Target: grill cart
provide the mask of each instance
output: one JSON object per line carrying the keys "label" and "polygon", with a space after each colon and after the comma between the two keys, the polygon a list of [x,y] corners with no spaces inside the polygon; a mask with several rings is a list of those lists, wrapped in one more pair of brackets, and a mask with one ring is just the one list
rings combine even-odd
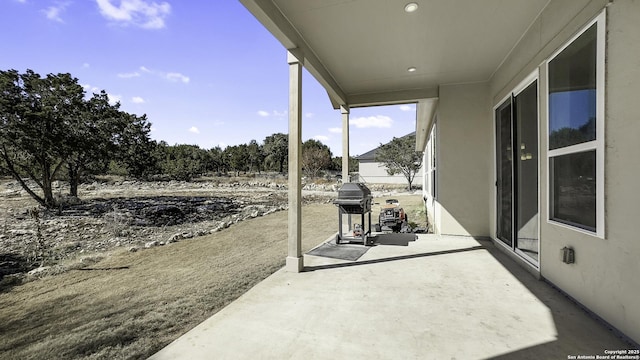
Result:
{"label": "grill cart", "polygon": [[[371,235],[371,207],[373,198],[369,189],[363,183],[344,183],[338,192],[338,197],[333,203],[338,206],[339,221],[338,225],[339,229],[336,239],[337,245],[343,240],[361,242],[365,245],[371,245],[368,241],[368,236]],[[357,215],[361,215],[361,220],[360,224],[355,224],[352,235],[344,235],[342,222],[343,214]],[[365,228],[365,215],[368,215],[367,228]]]}

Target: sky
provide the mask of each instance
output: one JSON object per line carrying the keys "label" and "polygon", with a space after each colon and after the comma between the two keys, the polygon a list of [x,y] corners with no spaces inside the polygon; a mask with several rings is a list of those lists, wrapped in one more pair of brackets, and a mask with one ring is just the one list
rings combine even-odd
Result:
{"label": "sky", "polygon": [[[260,144],[268,136],[275,133],[288,133],[288,68],[285,48],[236,0],[193,1],[117,0],[0,0],[0,70],[14,69],[23,74],[28,68],[43,76],[52,73],[70,73],[85,89],[88,95],[105,90],[113,103],[119,101],[123,111],[139,115],[145,114],[152,125],[151,138],[171,144],[194,144],[206,149],[244,144],[256,139]],[[350,115],[350,156],[357,156],[391,140],[415,131],[415,105],[353,108]],[[334,156],[342,156],[341,137],[342,121],[340,111],[333,109],[325,89],[305,70],[303,74],[303,111],[302,133],[303,141],[313,138],[330,147]]]}

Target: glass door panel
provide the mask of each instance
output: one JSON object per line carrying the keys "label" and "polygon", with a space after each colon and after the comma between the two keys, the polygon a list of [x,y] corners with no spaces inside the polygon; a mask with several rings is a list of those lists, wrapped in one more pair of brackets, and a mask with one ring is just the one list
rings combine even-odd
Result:
{"label": "glass door panel", "polygon": [[496,109],[496,158],[497,180],[496,184],[497,188],[497,238],[512,247],[513,241],[513,163],[512,136],[513,132],[512,121],[512,112],[511,99],[507,99],[500,107]]}
{"label": "glass door panel", "polygon": [[538,229],[539,216],[538,211],[538,121],[537,80],[514,97],[514,111],[516,127],[516,144],[514,153],[516,168],[516,214],[517,220],[515,248],[538,263],[538,244],[539,240]]}

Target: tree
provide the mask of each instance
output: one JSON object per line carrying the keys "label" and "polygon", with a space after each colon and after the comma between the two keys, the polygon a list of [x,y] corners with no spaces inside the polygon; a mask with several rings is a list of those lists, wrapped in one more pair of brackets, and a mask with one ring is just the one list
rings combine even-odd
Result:
{"label": "tree", "polygon": [[102,160],[109,157],[109,143],[104,138],[106,135],[103,128],[106,124],[112,124],[109,120],[112,116],[111,112],[112,108],[108,102],[107,93],[103,92],[99,95],[95,95],[88,101],[78,105],[79,114],[73,119],[75,131],[69,134],[73,138],[68,145],[70,150],[66,161],[66,165],[70,187],[70,196],[77,196],[78,185],[84,172],[98,172],[103,171],[107,162]]}
{"label": "tree", "polygon": [[248,159],[247,144],[240,144],[242,145],[228,146],[224,151],[224,156],[227,160],[229,167],[238,175],[240,171],[247,172],[249,162]]}
{"label": "tree", "polygon": [[120,104],[110,105],[107,93],[103,91],[98,94],[93,94],[92,98],[84,102],[81,112],[73,126],[71,147],[66,161],[70,185],[70,196],[77,196],[78,185],[85,175],[104,173],[111,160],[118,160],[124,165],[128,175],[138,178],[151,174],[155,168],[155,162],[151,155],[153,147],[149,138],[150,124],[146,120],[146,116],[139,117],[119,110]]}
{"label": "tree", "polygon": [[[120,111],[119,104],[109,105],[107,94],[103,91],[86,101],[84,90],[70,74],[50,74],[43,78],[31,70],[21,75],[16,70],[0,71],[0,171],[8,173],[16,179],[27,192],[40,204],[50,208],[58,205],[52,191],[52,182],[60,177],[61,169],[66,168],[70,184],[70,195],[77,196],[78,183],[84,174],[103,172],[115,155],[124,150],[138,157],[143,157],[145,153],[138,148],[132,149],[127,146],[142,141],[149,141],[148,134],[150,127],[145,116],[139,117]],[[129,163],[144,164],[143,159],[130,159]],[[25,181],[26,176],[31,182]]]}
{"label": "tree", "polygon": [[189,181],[205,172],[205,164],[208,151],[200,149],[197,145],[181,145],[167,146],[164,142],[159,145],[159,149],[162,159],[160,163],[160,167],[163,174],[167,175],[173,180]]}
{"label": "tree", "polygon": [[411,189],[413,180],[416,174],[422,165],[423,156],[421,152],[415,151],[415,134],[397,138],[394,137],[392,141],[385,145],[381,145],[376,153],[375,159],[386,166],[386,170],[389,175],[400,174],[404,175],[408,182],[409,189]]}
{"label": "tree", "polygon": [[551,149],[569,146],[589,141],[595,139],[596,135],[596,118],[591,118],[579,128],[565,127],[552,131],[549,136],[549,145]]}
{"label": "tree", "polygon": [[276,133],[266,137],[264,141],[264,145],[263,148],[265,156],[265,162],[275,164],[279,172],[282,173],[286,162],[288,158],[288,135],[280,133]]}
{"label": "tree", "polygon": [[139,116],[120,112],[121,117],[119,121],[122,121],[120,131],[115,133],[113,141],[117,148],[114,155],[125,168],[128,176],[138,179],[148,179],[153,175],[160,171],[160,157],[157,151],[157,143],[150,138],[151,123],[147,121],[146,115]]}
{"label": "tree", "polygon": [[[83,102],[84,91],[75,78],[68,74],[50,74],[43,78],[31,70],[21,75],[16,70],[0,71],[0,168],[12,175],[29,194],[40,204],[47,207],[57,207],[52,190],[52,184],[74,147],[74,132]],[[22,177],[27,176],[42,191],[40,196]]]}
{"label": "tree", "polygon": [[251,140],[246,149],[247,151],[247,155],[248,167],[249,171],[254,171],[256,168],[259,174],[260,170],[261,172],[262,164],[264,161],[264,155],[262,146],[258,144],[256,140]]}
{"label": "tree", "polygon": [[331,159],[332,155],[329,147],[314,139],[310,139],[302,144],[302,170],[307,176],[313,179],[318,177],[321,171],[328,169],[331,165]]}
{"label": "tree", "polygon": [[223,150],[218,146],[214,147],[209,150],[208,151],[206,163],[205,168],[208,171],[212,171],[221,172],[225,170],[225,166],[223,156]]}
{"label": "tree", "polygon": [[[336,157],[332,158],[331,170],[341,171],[342,169],[342,157]],[[358,162],[355,158],[350,156],[349,159],[348,171],[349,173],[358,171]]]}

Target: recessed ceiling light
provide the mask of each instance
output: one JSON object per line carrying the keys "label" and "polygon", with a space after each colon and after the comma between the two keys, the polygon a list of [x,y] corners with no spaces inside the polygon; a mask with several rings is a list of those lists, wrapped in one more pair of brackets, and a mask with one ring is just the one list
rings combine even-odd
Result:
{"label": "recessed ceiling light", "polygon": [[415,12],[418,8],[418,4],[414,2],[413,2],[406,4],[404,10],[406,11],[404,12],[410,13]]}
{"label": "recessed ceiling light", "polygon": [[409,72],[415,72],[417,70],[416,67],[410,67],[406,70]]}

